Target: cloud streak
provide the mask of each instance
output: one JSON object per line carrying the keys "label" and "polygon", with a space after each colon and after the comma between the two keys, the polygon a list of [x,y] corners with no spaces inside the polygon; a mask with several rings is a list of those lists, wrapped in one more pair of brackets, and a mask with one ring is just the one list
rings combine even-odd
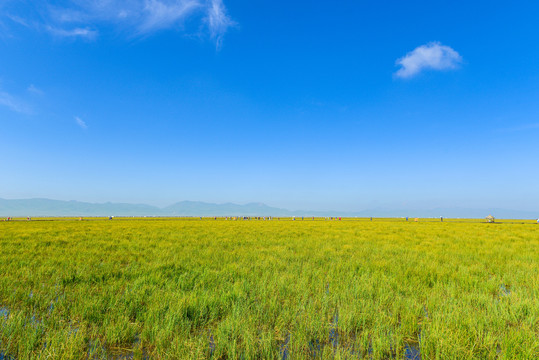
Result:
{"label": "cloud streak", "polygon": [[223,0],[212,0],[210,5],[206,19],[209,29],[211,38],[216,42],[217,49],[221,47],[224,34],[228,31],[229,28],[235,26],[236,24],[227,14],[226,9],[222,1]]}
{"label": "cloud streak", "polygon": [[55,36],[65,38],[82,38],[92,40],[96,38],[98,34],[97,30],[93,30],[88,28],[76,28],[67,30],[65,29],[48,26],[46,28],[48,32],[49,32]]}
{"label": "cloud streak", "polygon": [[420,46],[415,49],[396,61],[396,65],[401,67],[395,74],[396,77],[401,78],[410,78],[415,76],[426,70],[447,70],[456,69],[462,62],[462,58],[459,53],[450,47],[437,42],[432,42],[425,45]]}
{"label": "cloud streak", "polygon": [[29,107],[13,96],[6,92],[0,90],[0,106],[6,107],[12,111],[20,113],[26,114],[30,113]]}
{"label": "cloud streak", "polygon": [[44,93],[41,89],[37,88],[34,84],[31,84],[27,89],[27,91],[33,94],[40,95],[44,95]]}
{"label": "cloud streak", "polygon": [[88,127],[84,120],[83,121],[80,117],[76,116],[75,119],[76,122],[78,126],[85,130],[88,128]]}
{"label": "cloud streak", "polygon": [[[202,4],[196,0],[182,1],[178,1],[168,4],[158,0],[146,0],[144,9],[141,14],[142,20],[138,27],[140,32],[145,33],[151,32],[172,27],[177,24],[183,22],[185,19],[196,11],[202,8]],[[129,13],[125,12],[125,17],[127,17]]]}
{"label": "cloud streak", "polygon": [[[204,29],[203,33],[215,42],[218,49],[222,44],[224,35],[236,23],[228,16],[226,8],[222,0],[133,0],[129,1],[117,0],[66,0],[59,5],[51,0],[45,0],[38,5],[32,2],[25,2],[10,6],[0,6],[0,24],[2,18],[9,19],[25,24],[32,24],[33,28],[45,30],[54,36],[66,38],[95,39],[99,34],[102,26],[112,27],[134,36],[146,36],[158,31],[170,29],[184,29],[184,25],[188,20],[200,23],[199,29]],[[8,0],[8,5],[18,3]]]}

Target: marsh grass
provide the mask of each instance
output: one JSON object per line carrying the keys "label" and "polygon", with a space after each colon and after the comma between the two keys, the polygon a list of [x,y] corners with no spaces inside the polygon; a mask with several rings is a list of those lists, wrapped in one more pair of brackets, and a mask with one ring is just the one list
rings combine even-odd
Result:
{"label": "marsh grass", "polygon": [[242,221],[175,219],[51,220],[0,222],[0,353],[22,359],[50,358],[65,359],[296,359],[411,358],[415,353],[423,359],[532,359],[539,358],[539,226],[528,222],[515,221],[489,225],[478,221],[432,221],[406,222],[400,219],[326,221],[322,219],[306,221]]}

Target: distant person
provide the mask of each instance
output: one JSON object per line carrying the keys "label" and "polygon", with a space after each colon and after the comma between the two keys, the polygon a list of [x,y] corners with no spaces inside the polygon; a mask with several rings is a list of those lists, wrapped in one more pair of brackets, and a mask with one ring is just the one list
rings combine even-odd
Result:
{"label": "distant person", "polygon": [[408,219],[410,218],[406,217],[406,221],[410,220]]}
{"label": "distant person", "polygon": [[441,222],[443,222],[443,217],[441,217]]}

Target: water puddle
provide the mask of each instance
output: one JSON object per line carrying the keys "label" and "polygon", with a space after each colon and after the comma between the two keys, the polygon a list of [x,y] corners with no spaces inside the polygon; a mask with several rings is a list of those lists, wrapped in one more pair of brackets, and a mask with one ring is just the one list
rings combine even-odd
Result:
{"label": "water puddle", "polygon": [[215,341],[212,333],[210,333],[209,340],[209,349],[210,357],[212,357],[215,351],[216,347]]}
{"label": "water puddle", "polygon": [[15,360],[16,358],[6,353],[5,350],[2,350],[3,345],[1,339],[0,342],[0,360]]}
{"label": "water puddle", "polygon": [[27,321],[26,319],[24,325],[26,326],[30,326],[36,329],[41,325],[41,320],[37,319],[35,315],[32,315]]}
{"label": "water puddle", "polygon": [[367,352],[369,356],[369,359],[372,359],[373,353],[372,340],[369,341],[369,346]]}
{"label": "water puddle", "polygon": [[501,296],[503,296],[503,297],[511,295],[511,291],[503,284],[501,284],[500,287]]}
{"label": "water puddle", "polygon": [[4,353],[5,352],[0,351],[0,360],[15,360],[15,357],[9,355]]}
{"label": "water puddle", "polygon": [[330,330],[329,335],[329,340],[334,350],[334,353],[337,349],[339,344],[338,323],[338,312],[336,311],[332,321]]}
{"label": "water puddle", "polygon": [[10,312],[8,308],[6,307],[0,307],[0,318],[2,317],[7,320],[7,319],[9,316]]}
{"label": "water puddle", "polygon": [[424,305],[423,308],[424,317],[427,319],[429,318],[429,314],[427,309]]}
{"label": "water puddle", "polygon": [[110,351],[109,352],[107,355],[107,359],[110,360],[131,360],[135,359],[135,355],[134,352],[111,351]]}
{"label": "water puddle", "polygon": [[[334,316],[330,324],[329,336],[328,341],[321,342],[320,339],[314,339],[309,342],[309,350],[310,358],[314,359],[321,355],[323,351],[326,346],[331,346],[335,355],[339,346],[338,320],[338,312],[336,311]],[[351,347],[349,350],[354,351]]]}
{"label": "water puddle", "polygon": [[309,345],[310,357],[314,359],[315,358],[320,354],[321,354],[321,349],[322,351],[321,345],[318,339],[310,341]]}
{"label": "water puddle", "polygon": [[291,336],[290,332],[289,331],[285,339],[281,345],[280,347],[281,359],[283,360],[287,360],[289,357],[289,344]]}
{"label": "water puddle", "polygon": [[405,348],[404,357],[405,360],[421,360],[421,357],[420,353],[419,344],[405,344]]}
{"label": "water puddle", "polygon": [[[143,350],[141,355],[137,350],[116,348],[109,348],[102,344],[98,342],[90,342],[89,345],[86,359],[89,360],[107,359],[108,360],[133,360],[136,358],[141,358],[144,360],[149,360],[150,356],[145,352],[147,351]],[[136,340],[133,346],[137,348],[140,340]]]}

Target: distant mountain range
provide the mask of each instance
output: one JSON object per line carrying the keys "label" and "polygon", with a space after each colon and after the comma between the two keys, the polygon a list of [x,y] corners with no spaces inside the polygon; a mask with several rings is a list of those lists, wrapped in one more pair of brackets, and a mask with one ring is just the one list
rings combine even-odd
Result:
{"label": "distant mountain range", "polygon": [[387,209],[374,209],[355,212],[345,211],[317,211],[299,210],[293,211],[280,208],[271,207],[262,203],[252,203],[241,205],[231,203],[219,204],[191,201],[183,201],[163,208],[142,204],[112,203],[91,203],[75,201],[65,201],[45,199],[22,199],[12,200],[0,199],[0,217],[43,216],[176,216],[332,216],[355,217],[438,217],[442,216],[448,218],[483,218],[490,214],[497,218],[516,219],[535,219],[539,216],[539,212],[499,209],[436,208],[423,210]]}

